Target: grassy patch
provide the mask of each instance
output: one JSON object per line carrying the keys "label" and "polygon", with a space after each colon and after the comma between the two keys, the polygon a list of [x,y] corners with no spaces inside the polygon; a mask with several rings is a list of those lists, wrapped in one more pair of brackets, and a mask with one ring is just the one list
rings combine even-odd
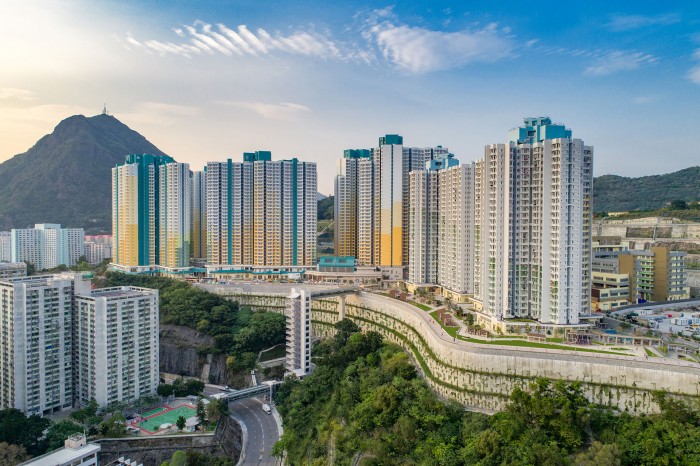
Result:
{"label": "grassy patch", "polygon": [[546,338],[547,343],[548,342],[555,343],[561,343],[565,340],[563,338],[553,337],[551,338]]}
{"label": "grassy patch", "polygon": [[443,325],[443,324],[439,319],[437,315],[437,311],[435,311],[429,314],[441,325],[441,326],[448,334],[454,338],[456,338],[459,327],[450,327]]}
{"label": "grassy patch", "polygon": [[501,346],[508,346],[529,347],[562,350],[568,351],[589,352],[608,354],[622,355],[629,356],[628,354],[609,351],[604,351],[585,348],[574,347],[544,343],[516,340],[500,340],[496,341],[482,340],[457,336],[461,340],[473,343],[487,344]]}
{"label": "grassy patch", "polygon": [[644,349],[647,355],[647,356],[652,357],[658,357],[658,355],[649,349],[645,347]]}
{"label": "grassy patch", "polygon": [[406,302],[424,311],[428,311],[432,308],[428,306],[414,301],[409,300]]}
{"label": "grassy patch", "polygon": [[284,357],[286,356],[286,346],[283,344],[272,347],[269,349],[262,352],[260,358],[260,362],[263,362]]}

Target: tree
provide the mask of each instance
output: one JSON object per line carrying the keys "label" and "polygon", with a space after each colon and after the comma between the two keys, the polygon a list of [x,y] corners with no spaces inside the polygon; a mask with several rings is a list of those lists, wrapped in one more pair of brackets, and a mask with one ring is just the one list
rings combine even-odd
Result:
{"label": "tree", "polygon": [[196,408],[196,412],[199,422],[204,425],[206,422],[206,416],[207,412],[203,401],[201,397],[197,401]]}
{"label": "tree", "polygon": [[126,422],[125,418],[121,412],[116,412],[108,419],[102,422],[99,426],[99,430],[102,435],[107,438],[118,438],[122,437],[126,435]]}
{"label": "tree", "polygon": [[173,395],[174,391],[174,386],[170,384],[159,384],[156,391],[159,396],[166,397]]}
{"label": "tree", "polygon": [[28,416],[16,409],[0,410],[0,442],[6,442],[12,444],[23,446],[30,455],[39,455],[44,453],[45,449],[45,444],[41,441],[44,432],[50,425],[51,421],[36,415]]}
{"label": "tree", "polygon": [[689,207],[688,206],[685,200],[673,200],[671,203],[671,208],[674,210],[685,210]]}
{"label": "tree", "polygon": [[228,410],[228,406],[226,402],[216,399],[212,399],[207,406],[207,418],[210,423],[214,423],[218,421],[221,415],[225,414]]}
{"label": "tree", "polygon": [[184,416],[179,416],[176,422],[176,425],[179,430],[183,430],[184,429],[186,424],[186,418],[185,420]]}
{"label": "tree", "polygon": [[83,432],[83,427],[80,425],[70,420],[62,420],[51,425],[46,433],[47,451],[52,451],[63,447],[65,440],[74,434]]}
{"label": "tree", "polygon": [[19,445],[10,444],[6,442],[0,442],[0,466],[13,466],[28,460],[29,456],[23,446]]}

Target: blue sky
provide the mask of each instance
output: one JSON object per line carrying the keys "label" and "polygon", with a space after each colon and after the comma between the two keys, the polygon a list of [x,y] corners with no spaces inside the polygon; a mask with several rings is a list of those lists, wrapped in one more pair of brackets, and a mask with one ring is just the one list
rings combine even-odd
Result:
{"label": "blue sky", "polygon": [[482,156],[484,145],[505,140],[508,129],[521,123],[523,116],[547,115],[573,129],[574,135],[595,147],[595,172],[634,176],[668,172],[698,164],[700,153],[694,139],[700,125],[700,7],[694,2],[679,2],[667,7],[660,2],[562,2],[557,6],[522,2],[349,2],[330,5],[326,2],[108,1],[67,0],[62,2],[5,0],[0,6],[0,18],[5,18],[0,57],[0,161],[24,151],[63,118],[75,113],[97,114],[105,101],[113,114],[168,153],[198,169],[210,160],[239,159],[242,151],[270,149],[276,159],[294,156],[319,163],[319,189],[331,193],[335,162],[345,148],[370,148],[385,133],[402,133],[407,146],[445,145],[464,163]]}

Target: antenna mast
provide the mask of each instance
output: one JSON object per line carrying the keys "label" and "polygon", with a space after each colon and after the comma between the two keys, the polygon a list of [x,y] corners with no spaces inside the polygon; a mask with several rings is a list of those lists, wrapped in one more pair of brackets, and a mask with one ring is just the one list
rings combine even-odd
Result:
{"label": "antenna mast", "polygon": [[109,115],[106,105],[106,102],[103,107],[102,115]]}

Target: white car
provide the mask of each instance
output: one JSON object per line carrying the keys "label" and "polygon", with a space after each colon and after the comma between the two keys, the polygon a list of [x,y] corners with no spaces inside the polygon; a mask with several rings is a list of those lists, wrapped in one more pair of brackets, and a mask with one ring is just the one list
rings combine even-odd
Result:
{"label": "white car", "polygon": [[269,415],[273,413],[272,412],[271,407],[267,404],[263,404],[262,407],[263,411],[267,414]]}

